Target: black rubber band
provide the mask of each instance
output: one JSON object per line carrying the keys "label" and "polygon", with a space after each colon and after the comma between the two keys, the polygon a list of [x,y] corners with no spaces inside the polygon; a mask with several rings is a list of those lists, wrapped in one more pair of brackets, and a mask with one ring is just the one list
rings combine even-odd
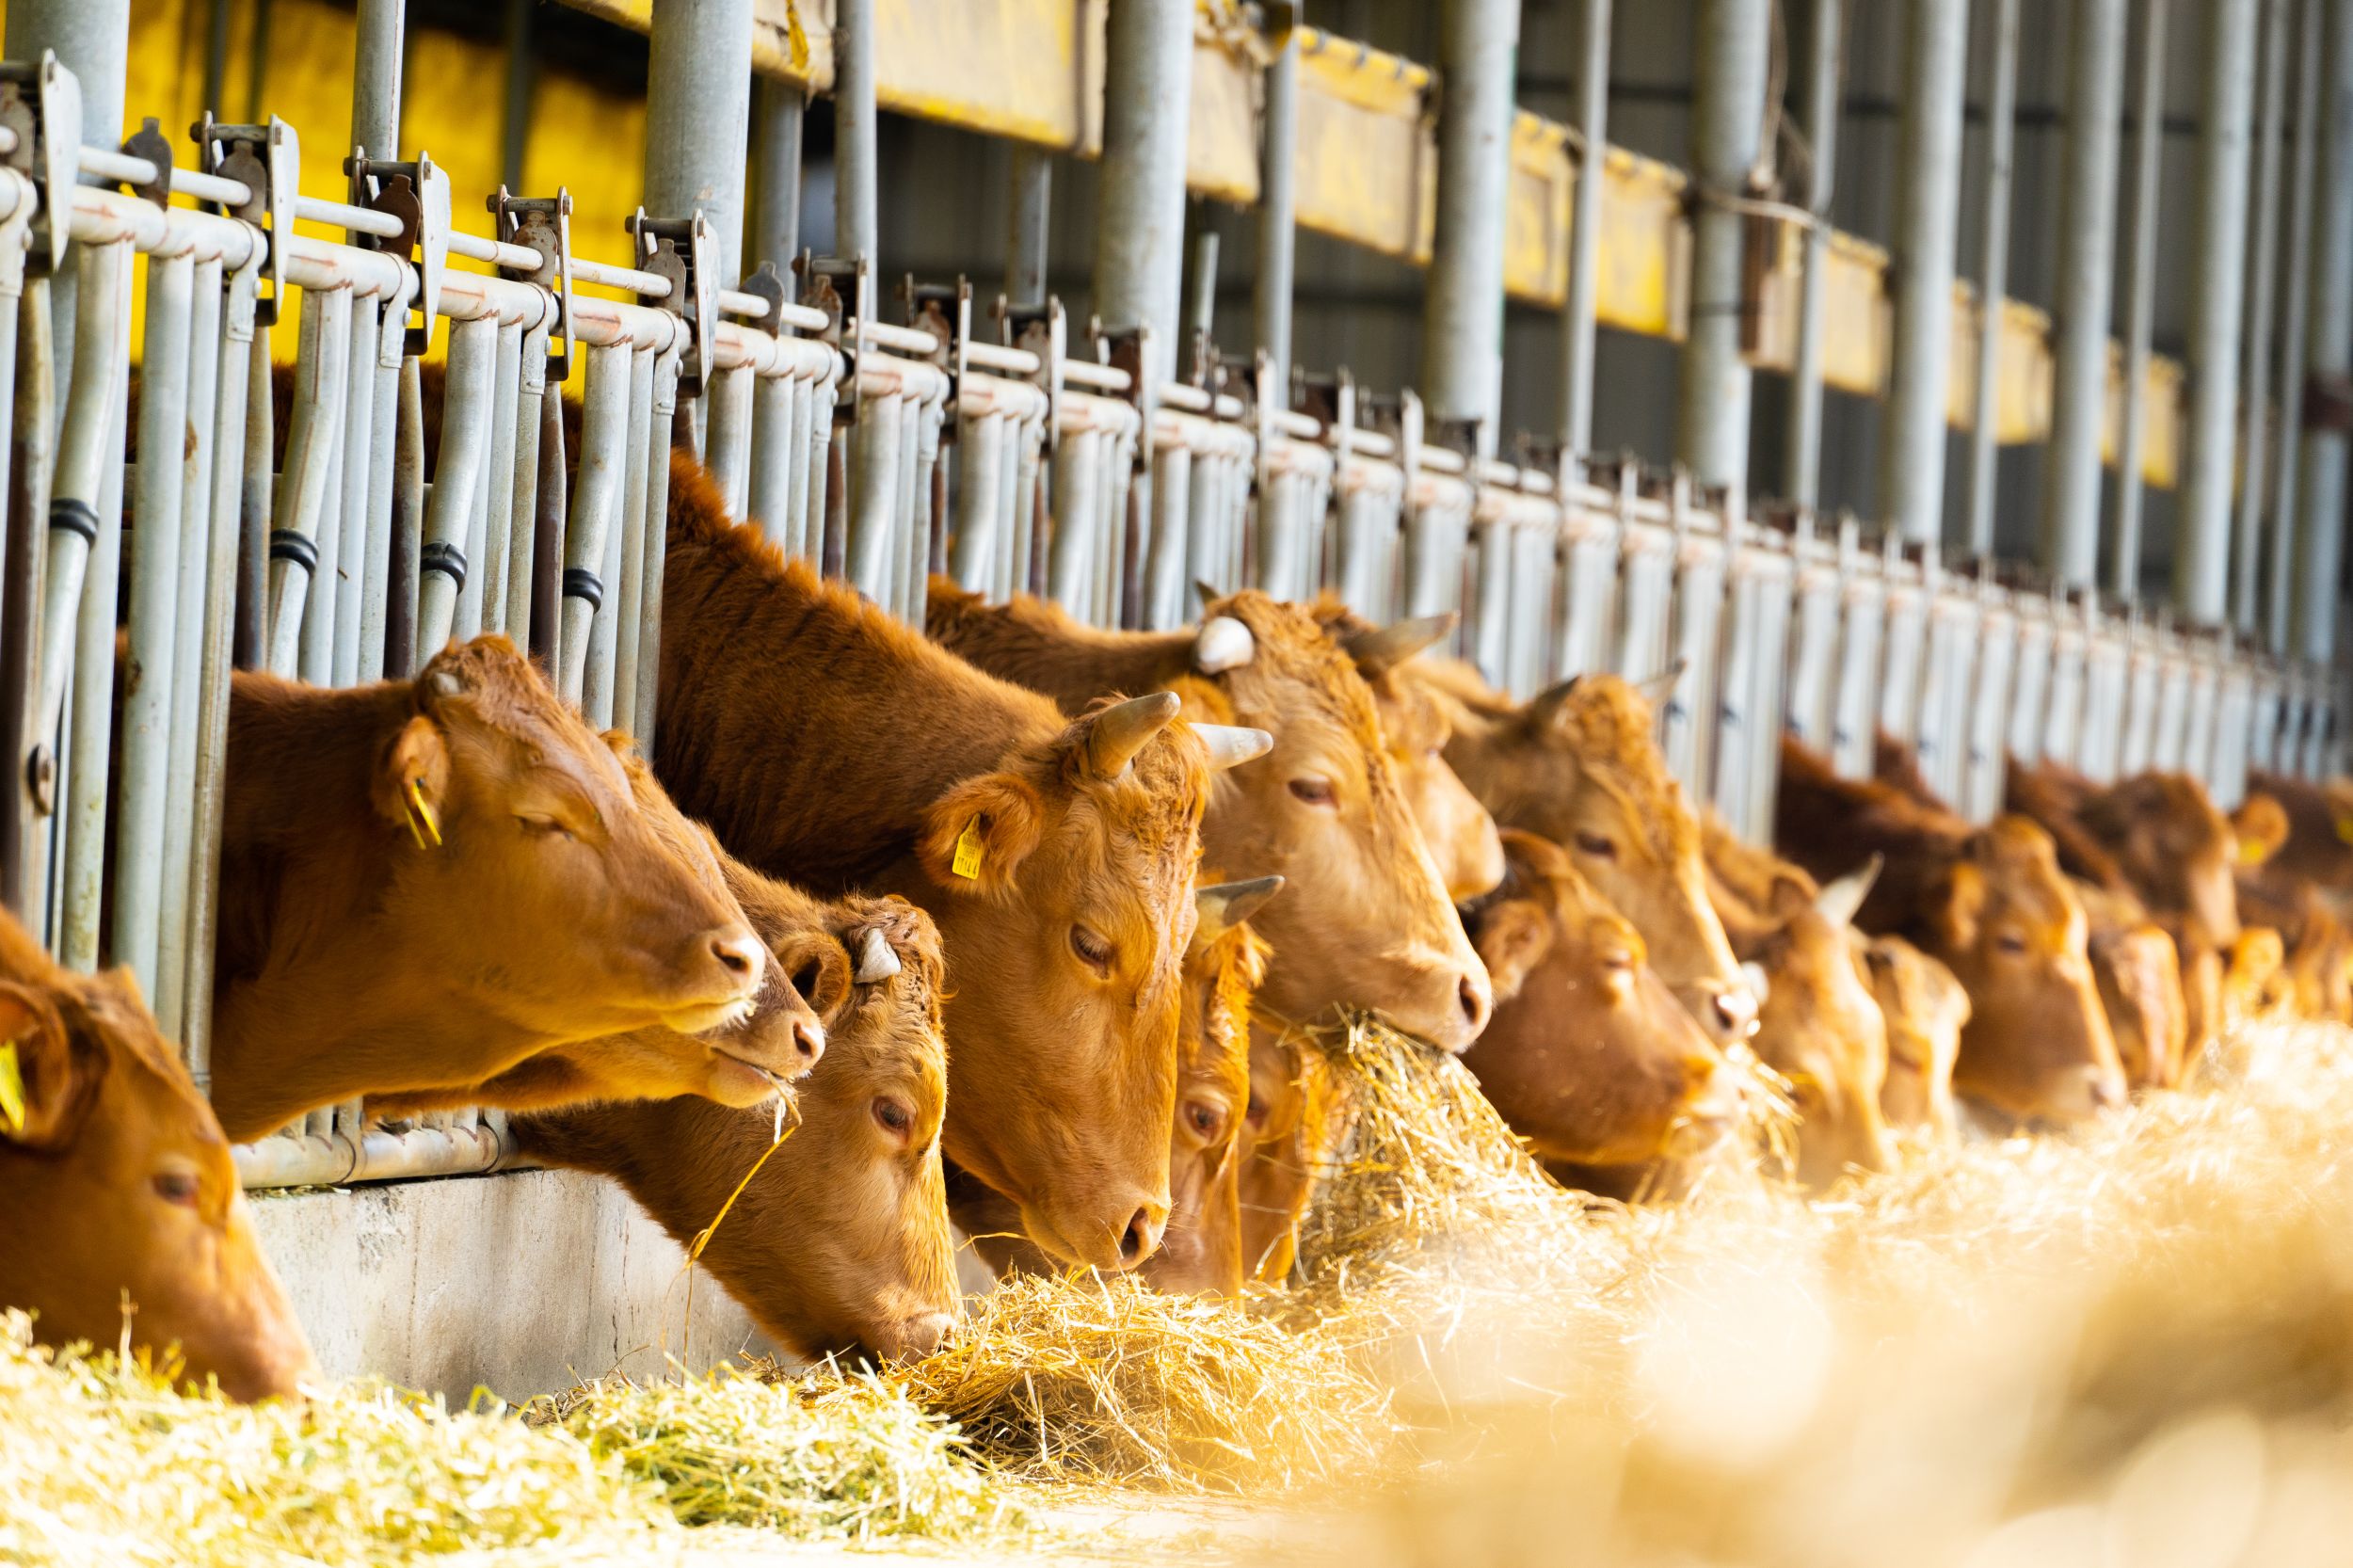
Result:
{"label": "black rubber band", "polygon": [[62,529],[78,535],[94,547],[99,532],[99,521],[96,512],[88,504],[75,497],[56,497],[50,503],[49,524],[54,529]]}
{"label": "black rubber band", "polygon": [[568,568],[564,570],[562,581],[564,597],[586,600],[592,612],[601,607],[603,585],[596,573],[585,568]]}
{"label": "black rubber band", "polygon": [[271,559],[289,562],[299,566],[309,572],[315,574],[318,563],[318,552],[314,542],[298,532],[280,529],[271,531],[269,553]]}
{"label": "black rubber band", "polygon": [[462,590],[468,573],[468,562],[462,550],[455,544],[436,542],[423,545],[420,554],[421,570],[440,573],[449,577],[456,588]]}

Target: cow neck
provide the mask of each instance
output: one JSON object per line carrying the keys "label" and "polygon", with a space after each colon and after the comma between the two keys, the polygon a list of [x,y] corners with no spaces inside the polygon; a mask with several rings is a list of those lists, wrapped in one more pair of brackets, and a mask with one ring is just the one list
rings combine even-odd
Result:
{"label": "cow neck", "polygon": [[370,790],[375,770],[416,709],[407,683],[328,690],[241,677],[232,710],[229,785],[222,850],[221,947],[216,1001],[216,1102],[233,1138],[255,1137],[300,1109],[329,1104],[360,1093],[443,1087],[421,1061],[420,1040],[432,1040],[440,1056],[464,1046],[471,1061],[520,1058],[547,1042],[416,970],[412,944],[396,929],[388,898],[399,840],[375,812]]}
{"label": "cow neck", "polygon": [[821,582],[804,563],[788,563],[748,528],[676,535],[666,567],[657,773],[683,810],[710,824],[731,853],[767,872],[822,891],[862,886],[913,851],[927,806],[962,780],[1043,754],[1067,724],[1049,699],[989,676],[924,639],[847,589]]}

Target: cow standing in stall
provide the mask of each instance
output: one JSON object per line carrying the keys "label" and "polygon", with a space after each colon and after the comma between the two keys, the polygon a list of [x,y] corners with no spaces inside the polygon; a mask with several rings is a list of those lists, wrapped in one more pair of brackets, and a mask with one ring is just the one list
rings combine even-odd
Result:
{"label": "cow standing in stall", "polygon": [[1155,1250],[1169,1209],[1168,1137],[1176,1101],[1176,1032],[1203,815],[1214,772],[1264,752],[1263,731],[1175,723],[1178,701],[1165,695],[1110,704],[1071,721],[1044,698],[982,674],[728,519],[710,479],[691,459],[673,455],[656,771],[685,808],[710,824],[731,852],[761,870],[824,890],[898,891],[927,910],[941,929],[950,982],[946,1023],[954,1044],[944,1147],[954,1165],[1018,1206],[1025,1233],[1059,1260],[1130,1268]]}
{"label": "cow standing in stall", "polygon": [[62,968],[6,911],[0,911],[0,1192],[7,1192],[9,1234],[0,1248],[0,1305],[29,1310],[41,1342],[112,1345],[122,1339],[161,1365],[168,1347],[176,1346],[187,1377],[244,1400],[292,1395],[315,1369],[305,1336],[258,1241],[222,1128],[149,1012],[128,970],[84,976]]}

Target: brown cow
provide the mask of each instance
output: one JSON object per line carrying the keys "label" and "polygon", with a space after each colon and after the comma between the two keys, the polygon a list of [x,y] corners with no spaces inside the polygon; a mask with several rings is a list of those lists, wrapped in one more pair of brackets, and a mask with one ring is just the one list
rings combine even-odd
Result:
{"label": "brown cow", "polygon": [[226,1137],[171,1047],[162,1038],[127,969],[89,977],[62,969],[5,910],[0,913],[0,1191],[7,1192],[9,1237],[0,1251],[0,1304],[35,1312],[35,1331],[44,1342],[115,1345],[128,1327],[135,1347],[158,1358],[177,1344],[191,1380],[215,1379],[231,1397],[247,1400],[293,1393],[315,1370],[305,1336],[255,1236]]}
{"label": "brown cow", "polygon": [[1401,666],[1450,634],[1458,617],[1452,613],[1414,618],[1380,628],[1367,622],[1329,597],[1316,603],[1313,614],[1350,654],[1370,689],[1384,741],[1395,765],[1400,785],[1451,899],[1458,905],[1495,888],[1505,875],[1503,854],[1496,822],[1444,759],[1445,748],[1452,734],[1447,708],[1422,682],[1406,678]]}
{"label": "brown cow", "polygon": [[689,1035],[734,1022],[752,1008],[767,956],[711,860],[676,853],[692,830],[658,792],[640,803],[616,755],[504,638],[487,637],[442,651],[415,680],[329,691],[241,671],[232,681],[223,831],[213,1099],[225,1129],[241,1142],[266,1133],[297,1113],[360,1095],[476,1085],[549,1048],[658,1025]]}
{"label": "brown cow", "polygon": [[1508,874],[1498,889],[1467,908],[1465,918],[1505,998],[1488,1032],[1464,1058],[1484,1093],[1535,1155],[1545,1161],[1625,1170],[1717,1143],[1736,1119],[1737,1106],[1721,1071],[1723,1061],[1694,1019],[1646,964],[1643,938],[1589,885],[1566,852],[1532,834],[1505,830]]}
{"label": "brown cow", "polygon": [[1248,1279],[1276,1285],[1289,1277],[1296,1260],[1300,1223],[1352,1124],[1350,1106],[1329,1058],[1302,1031],[1254,1020],[1250,1032],[1248,1105],[1238,1151],[1241,1160],[1239,1186],[1243,1259]]}
{"label": "brown cow", "polygon": [[1193,878],[1212,766],[1261,753],[1264,734],[1175,723],[1175,696],[1142,697],[1067,721],[1046,698],[987,677],[727,519],[717,490],[692,459],[674,456],[656,770],[686,808],[709,822],[730,851],[758,868],[828,891],[859,885],[904,894],[934,916],[949,960],[952,1087],[944,1146],[955,1165],[1018,1205],[1026,1233],[1059,1259],[1113,1268],[1133,1266],[1155,1249],[1169,1208],[1168,1130],[1173,1113],[1182,960],[1193,923]]}
{"label": "brown cow", "polygon": [[1888,1067],[1880,1100],[1884,1116],[1891,1128],[1918,1129],[1940,1141],[1949,1141],[1959,1131],[1951,1079],[1971,1008],[1967,993],[1949,968],[1897,936],[1866,936],[1850,933],[1868,984],[1883,1016],[1888,1045]]}
{"label": "brown cow", "polygon": [[1072,712],[1106,694],[1175,690],[1192,716],[1262,727],[1275,737],[1266,760],[1236,770],[1213,793],[1203,829],[1204,854],[1217,865],[1270,869],[1293,884],[1257,924],[1275,952],[1258,1003],[1279,1016],[1313,1024],[1338,1007],[1377,1008],[1405,1031],[1452,1052],[1464,1048],[1485,1024],[1492,1004],[1489,980],[1471,949],[1405,799],[1367,686],[1352,662],[1307,611],[1252,590],[1211,600],[1201,628],[1157,633],[1093,630],[1048,602],[1026,598],[994,608],[943,578],[933,580],[926,624],[933,639],[986,672],[1045,693]]}
{"label": "brown cow", "polygon": [[1650,707],[1633,685],[1611,675],[1580,676],[1519,705],[1491,691],[1467,664],[1422,660],[1406,668],[1448,702],[1453,730],[1446,759],[1502,825],[1535,833],[1561,847],[1581,876],[1641,931],[1654,968],[1719,1041],[1744,1039],[1755,1027],[1755,1001],[1739,975],[1719,918],[1709,904],[1697,818],[1655,741]]}
{"label": "brown cow", "polygon": [[1953,1079],[1958,1091],[2019,1120],[2075,1123],[2125,1101],[2126,1088],[2087,954],[2087,918],[2074,889],[2059,872],[2049,834],[2022,817],[2004,817],[1980,829],[1879,782],[1839,779],[1825,760],[1785,736],[1776,819],[1777,846],[1817,876],[1834,876],[1879,853],[1886,867],[1858,918],[1866,932],[1902,935],[1948,966],[1969,992],[1973,1009]]}
{"label": "brown cow", "polygon": [[2353,789],[2343,780],[2319,781],[2261,771],[2249,773],[2247,786],[2250,794],[2268,796],[2282,811],[2288,827],[2284,842],[2272,860],[2314,886],[2334,890],[2353,889]]}
{"label": "brown cow", "polygon": [[[2127,1083],[2136,1088],[2178,1088],[2190,1061],[2190,1016],[2177,946],[2162,928],[2152,924],[2125,925],[2095,920],[2089,929],[2088,954]],[[2218,1025],[2219,985],[2210,1005]]]}
{"label": "brown cow", "polygon": [[[806,1356],[863,1351],[887,1358],[928,1353],[951,1333],[958,1302],[939,1148],[947,1098],[947,1052],[939,1012],[944,968],[936,927],[900,898],[853,896],[828,903],[745,872],[743,901],[765,940],[784,948],[819,935],[836,950],[814,987],[831,1039],[825,1060],[797,1095],[798,1124],[766,1160],[708,1242],[701,1260],[770,1336]],[[682,1246],[713,1221],[729,1192],[772,1144],[774,1114],[685,1096],[662,1102],[600,1105],[516,1119],[520,1147],[534,1159],[615,1176]]]}

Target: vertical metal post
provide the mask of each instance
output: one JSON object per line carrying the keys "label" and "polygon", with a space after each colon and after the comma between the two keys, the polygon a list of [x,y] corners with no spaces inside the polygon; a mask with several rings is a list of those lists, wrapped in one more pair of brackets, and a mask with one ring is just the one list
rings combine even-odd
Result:
{"label": "vertical metal post", "polygon": [[1096,312],[1110,328],[1146,328],[1143,364],[1147,381],[1157,386],[1172,375],[1178,335],[1193,7],[1185,0],[1121,0],[1109,12],[1099,207],[1094,257]]}
{"label": "vertical metal post", "polygon": [[2281,420],[2277,490],[2273,508],[2265,615],[2267,646],[2277,654],[2288,650],[2297,528],[2309,287],[2307,265],[2314,205],[2313,174],[2321,128],[2320,82],[2324,46],[2324,0],[2300,0],[2293,157],[2288,177],[2289,207],[2282,258],[2285,290],[2280,334],[2281,347],[2277,395]]}
{"label": "vertical metal post", "polygon": [[721,280],[738,279],[742,250],[744,166],[749,126],[753,0],[653,0],[650,18],[645,179],[647,210],[662,217],[679,217],[699,208],[712,222],[719,248]]}
{"label": "vertical metal post", "polygon": [[1806,134],[1811,152],[1805,193],[1805,208],[1814,219],[1803,233],[1798,333],[1792,370],[1791,410],[1788,425],[1786,461],[1791,498],[1800,507],[1811,510],[1819,503],[1819,468],[1823,406],[1822,350],[1826,251],[1841,97],[1845,16],[1843,0],[1813,0],[1806,97]]}
{"label": "vertical metal post", "polygon": [[2236,511],[2231,602],[2233,623],[2244,637],[2256,632],[2264,507],[2269,472],[2267,390],[2279,223],[2280,147],[2285,97],[2287,37],[2293,0],[2265,0],[2257,100],[2261,110],[2255,151],[2255,184],[2251,253],[2245,331],[2240,476]]}
{"label": "vertical metal post", "polygon": [[1752,375],[1740,352],[1747,306],[1744,292],[1744,217],[1729,201],[1744,192],[1757,157],[1769,72],[1770,0],[1700,0],[1695,33],[1692,150],[1700,204],[1694,214],[1689,324],[1679,375],[1677,456],[1702,481],[1715,486],[1747,481]]}
{"label": "vertical metal post", "polygon": [[1901,141],[1892,361],[1880,473],[1882,516],[1908,538],[1933,543],[1941,536],[1952,299],[1961,157],[1961,103],[1967,54],[1967,0],[1911,0]]}
{"label": "vertical metal post", "polygon": [[2002,312],[2006,296],[2013,165],[2015,88],[2019,30],[2019,0],[1995,0],[1990,35],[1991,70],[1986,114],[1987,147],[1978,276],[1979,332],[1965,505],[1967,552],[1974,558],[1991,556],[1994,548],[1994,510],[1998,458],[1998,407]]}
{"label": "vertical metal post", "polygon": [[[1276,387],[1289,386],[1295,236],[1294,232],[1296,123],[1298,94],[1299,43],[1296,31],[1286,25],[1277,50],[1265,71],[1265,107],[1260,155],[1260,200],[1257,214],[1257,263],[1254,297],[1254,333],[1257,346],[1267,355]],[[1606,8],[1609,0],[1588,0]]]}
{"label": "vertical metal post", "polygon": [[[2310,305],[2305,353],[2308,389],[2341,392],[2353,367],[2353,6],[2339,0],[2327,8],[2323,147],[2319,162],[2310,257]],[[2345,509],[2348,438],[2344,430],[2320,427],[2302,432],[2301,511],[2297,520],[2291,651],[2305,660],[2325,664],[2332,658]]]}
{"label": "vertical metal post", "polygon": [[365,149],[371,156],[390,158],[397,154],[400,118],[405,13],[407,0],[359,0],[355,49],[352,118],[349,141]]}
{"label": "vertical metal post", "polygon": [[[835,161],[836,254],[873,257],[877,250],[877,159],[873,43],[874,32],[874,0],[837,0],[834,40],[836,141]],[[748,0],[728,0],[728,5],[743,5],[748,14]]]}
{"label": "vertical metal post", "polygon": [[532,98],[536,76],[533,50],[533,16],[536,0],[508,0],[505,28],[506,59],[502,133],[501,179],[510,190],[524,190]]}
{"label": "vertical metal post", "polygon": [[751,257],[755,262],[771,263],[791,288],[791,265],[798,250],[803,130],[807,98],[796,85],[765,76],[754,86],[753,128],[758,183]]}
{"label": "vertical metal post", "polygon": [[[1186,324],[1189,337],[1193,333],[1213,334],[1220,240],[1215,229],[1203,228],[1194,236]],[[1277,399],[1288,399],[1288,377],[1275,381]]]}
{"label": "vertical metal post", "polygon": [[[78,78],[82,105],[81,138],[86,143],[110,149],[120,141],[123,124],[131,0],[10,0],[6,7],[6,38],[8,58],[34,62],[48,49]],[[58,386],[64,389],[72,360],[78,280],[74,267],[61,268],[51,283],[53,374]]]}
{"label": "vertical metal post", "polygon": [[2254,86],[2256,0],[2210,0],[2204,52],[2205,68],[2188,354],[2190,406],[2185,436],[2186,458],[2173,562],[2173,598],[2177,610],[2198,623],[2220,622],[2226,612],[2243,291],[2246,272],[2247,168]]}
{"label": "vertical metal post", "polygon": [[1049,223],[1051,196],[1052,153],[1047,149],[1017,142],[1011,152],[1007,264],[1004,291],[1009,303],[1015,306],[1042,306],[1048,296]]}
{"label": "vertical metal post", "polygon": [[2164,131],[2167,22],[2170,0],[2147,0],[2135,104],[2133,235],[2125,261],[2123,392],[2115,489],[2109,520],[2109,590],[2119,598],[2135,598],[2138,586],[2148,373],[2155,280],[2155,243],[2159,207],[2159,176]]}
{"label": "vertical metal post", "polygon": [[231,26],[232,0],[209,0],[207,8],[207,33],[202,106],[225,118],[224,93]]}
{"label": "vertical metal post", "polygon": [[1513,124],[1518,6],[1510,0],[1443,0],[1439,27],[1438,168],[1434,242],[1424,311],[1420,390],[1433,419],[1475,425],[1481,453],[1494,451],[1500,411],[1504,305],[1504,248]]}
{"label": "vertical metal post", "polygon": [[2124,0],[2077,0],[2072,43],[2058,281],[2057,354],[2040,556],[2042,567],[2069,586],[2089,586],[2096,581],[2102,454],[2105,420],[2116,178],[2125,15]]}

